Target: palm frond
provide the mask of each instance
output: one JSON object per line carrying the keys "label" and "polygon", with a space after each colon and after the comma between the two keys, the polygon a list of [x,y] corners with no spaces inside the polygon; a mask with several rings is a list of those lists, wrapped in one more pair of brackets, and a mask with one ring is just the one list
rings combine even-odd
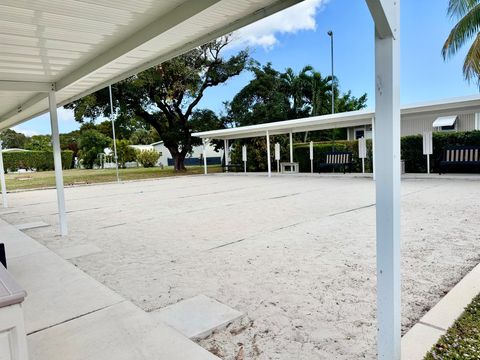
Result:
{"label": "palm frond", "polygon": [[480,0],[450,0],[447,12],[450,17],[453,18],[460,18],[464,16],[474,7],[479,4]]}
{"label": "palm frond", "polygon": [[480,27],[480,4],[477,4],[454,26],[446,40],[442,49],[442,54],[445,59],[455,54],[465,43],[468,39],[478,34]]}
{"label": "palm frond", "polygon": [[463,68],[463,72],[465,77],[469,82],[474,79],[480,86],[480,34],[477,35],[465,58]]}

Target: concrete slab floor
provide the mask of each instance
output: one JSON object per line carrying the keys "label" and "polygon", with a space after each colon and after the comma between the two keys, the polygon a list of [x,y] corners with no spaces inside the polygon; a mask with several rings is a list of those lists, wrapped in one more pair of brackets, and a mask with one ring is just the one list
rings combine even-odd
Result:
{"label": "concrete slab floor", "polygon": [[63,258],[69,260],[67,259],[72,259],[78,257],[89,255],[91,255],[102,251],[103,250],[99,248],[93,244],[81,244],[79,245],[71,246],[63,248],[57,249],[56,252],[59,255]]}
{"label": "concrete slab floor", "polygon": [[31,360],[104,360],[108,359],[123,360],[219,360],[219,359],[167,326],[156,323],[144,312],[129,302],[125,301],[118,304],[93,312],[73,321],[63,323],[59,325],[31,335],[28,337],[30,348]]}
{"label": "concrete slab floor", "polygon": [[38,228],[43,227],[50,226],[50,225],[42,221],[36,221],[38,222],[34,222],[17,224],[14,226],[19,230],[26,230]]}
{"label": "concrete slab floor", "polygon": [[155,320],[162,322],[175,329],[187,337],[193,339],[198,339],[205,338],[213,333],[213,331],[221,329],[241,317],[242,313],[204,295],[199,295],[192,298],[184,300],[156,311],[150,313]]}
{"label": "concrete slab floor", "polygon": [[14,256],[8,257],[9,271],[27,292],[27,297],[23,305],[24,314],[31,360],[103,360],[109,358],[135,360],[159,359],[178,360],[190,359],[211,360],[219,359],[164,324],[156,322],[145,312],[98,282],[45,247],[39,244],[14,227],[0,220],[0,241],[5,241]]}
{"label": "concrete slab floor", "polygon": [[[70,259],[73,264],[148,312],[160,309],[202,293],[246,314],[240,321],[198,343],[227,360],[235,359],[242,344],[247,359],[375,359],[375,183],[369,178],[301,176],[280,176],[269,179],[265,176],[213,175],[71,188],[66,191],[70,236],[59,238],[57,226],[29,230],[29,234],[54,251],[87,243],[95,245],[103,251]],[[480,187],[475,180],[428,178],[402,180],[402,324],[405,332],[471,269],[480,261],[480,238],[476,213],[480,214]],[[55,190],[10,194],[10,203],[21,213],[2,216],[12,223],[40,220],[52,224],[58,223]]]}

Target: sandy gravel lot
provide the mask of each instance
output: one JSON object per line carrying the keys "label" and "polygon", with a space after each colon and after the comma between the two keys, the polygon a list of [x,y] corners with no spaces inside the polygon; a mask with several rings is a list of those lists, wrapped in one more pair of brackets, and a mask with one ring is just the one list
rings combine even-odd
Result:
{"label": "sandy gravel lot", "polygon": [[[51,190],[17,193],[10,196],[11,204],[20,212],[1,216],[13,224],[42,220],[56,226],[27,230],[28,234],[58,253],[80,255],[69,259],[81,269],[149,312],[202,293],[245,313],[243,319],[199,343],[225,359],[233,360],[242,347],[246,359],[373,359],[375,355],[375,210],[374,182],[369,179],[342,177],[316,177],[286,176],[269,179],[263,176],[232,176],[212,175],[72,188],[66,190],[70,235],[64,238],[58,237],[55,192]],[[467,272],[480,261],[480,186],[479,181],[427,179],[402,181],[402,284],[403,329],[407,329]]]}

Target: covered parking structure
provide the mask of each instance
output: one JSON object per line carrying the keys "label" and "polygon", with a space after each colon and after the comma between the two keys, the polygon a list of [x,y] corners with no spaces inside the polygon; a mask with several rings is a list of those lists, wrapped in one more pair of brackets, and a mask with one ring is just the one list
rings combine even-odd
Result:
{"label": "covered parking structure", "polygon": [[[228,0],[118,1],[66,0],[46,2],[37,0],[21,1],[0,0],[2,19],[0,26],[0,96],[2,103],[0,114],[0,130],[14,126],[46,112],[50,112],[60,227],[62,236],[68,232],[64,197],[57,108],[209,41],[300,2],[300,0]],[[375,24],[375,87],[376,91],[375,128],[376,139],[377,251],[377,283],[378,359],[400,359],[400,237],[399,220],[400,168],[399,54],[400,34],[400,0],[366,0]]]}
{"label": "covered parking structure", "polygon": [[289,134],[289,157],[290,163],[294,163],[293,156],[293,134],[298,133],[315,131],[364,125],[366,123],[370,123],[374,129],[375,123],[375,116],[374,112],[367,110],[359,110],[350,112],[319,116],[267,123],[263,124],[194,133],[193,135],[202,139],[204,146],[204,173],[207,174],[207,158],[206,149],[207,143],[211,140],[224,140],[225,160],[228,164],[229,142],[231,140],[258,137],[266,137],[267,147],[267,154],[266,154],[268,169],[268,176],[271,177],[272,171],[270,149],[270,136]]}
{"label": "covered parking structure", "polygon": [[[211,140],[223,140],[225,148],[228,154],[230,141],[237,139],[264,137],[270,142],[270,136],[290,134],[289,157],[290,163],[293,163],[293,147],[292,134],[342,128],[347,129],[347,140],[353,139],[348,135],[361,128],[362,137],[368,134],[366,130],[371,128],[373,157],[375,156],[375,111],[367,109],[355,111],[333,114],[266,123],[262,124],[229,128],[195,133],[192,135],[202,139],[205,145]],[[401,135],[404,136],[421,134],[426,131],[448,131],[456,130],[463,131],[480,130],[480,99],[478,95],[433,101],[404,106],[400,107],[401,121]],[[271,176],[271,156],[266,154],[268,165],[268,176]],[[207,173],[207,154],[204,150],[204,172]],[[451,126],[456,123],[461,122],[459,127]],[[447,130],[441,128],[447,126]]]}

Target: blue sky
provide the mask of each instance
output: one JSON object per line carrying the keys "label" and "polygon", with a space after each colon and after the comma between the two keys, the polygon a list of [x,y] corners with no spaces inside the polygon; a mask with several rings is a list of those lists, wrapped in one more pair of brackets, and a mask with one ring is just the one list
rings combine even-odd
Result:
{"label": "blue sky", "polygon": [[[249,47],[253,58],[263,64],[271,62],[276,69],[281,70],[290,67],[297,71],[309,64],[327,76],[330,72],[330,39],[326,32],[331,29],[334,33],[335,74],[339,79],[342,91],[352,90],[353,95],[359,96],[367,92],[369,108],[374,106],[374,40],[373,23],[364,0],[306,0],[303,4],[255,24],[235,35],[235,42],[225,54],[225,57],[245,46]],[[461,70],[466,47],[455,57],[445,62],[441,56],[441,47],[454,22],[446,16],[448,0],[401,0],[401,104],[408,104],[432,100],[476,94],[479,90],[475,84],[468,84],[463,78]],[[208,89],[198,108],[210,108],[218,113],[223,110],[223,101],[229,101],[251,78],[251,74],[246,72],[218,87]],[[49,133],[48,116],[44,115],[14,128],[29,135]],[[73,115],[69,110],[59,109],[60,132],[68,132],[80,127],[73,119]]]}

